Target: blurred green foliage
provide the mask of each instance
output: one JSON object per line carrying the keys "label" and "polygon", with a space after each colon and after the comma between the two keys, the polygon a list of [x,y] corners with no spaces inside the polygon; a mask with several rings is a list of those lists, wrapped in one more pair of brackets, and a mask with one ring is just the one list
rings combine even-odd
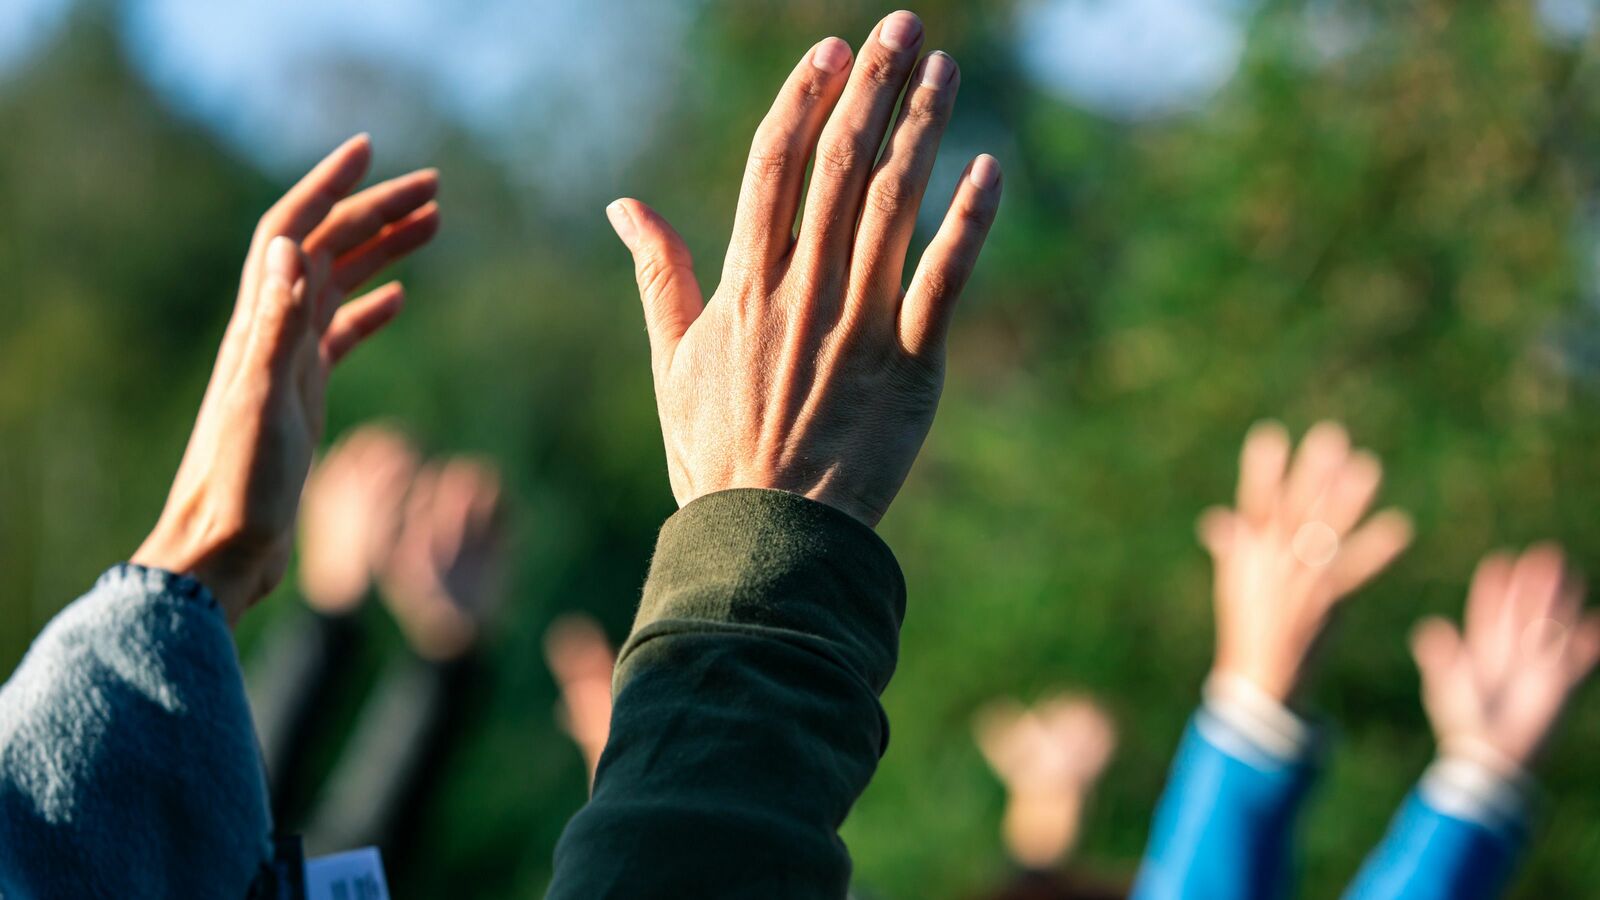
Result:
{"label": "blurred green foliage", "polygon": [[[882,530],[904,565],[911,593],[900,671],[885,698],[895,730],[887,758],[845,829],[862,887],[886,897],[964,897],[1005,871],[997,828],[1002,796],[969,740],[969,715],[987,697],[1072,687],[1101,694],[1119,719],[1122,748],[1090,816],[1082,856],[1093,868],[1129,874],[1210,651],[1207,566],[1191,535],[1197,512],[1230,496],[1236,444],[1252,419],[1276,415],[1298,430],[1320,417],[1340,418],[1388,464],[1387,499],[1416,513],[1420,541],[1395,570],[1349,603],[1311,694],[1339,737],[1303,837],[1306,896],[1335,896],[1432,752],[1403,638],[1420,614],[1458,611],[1472,563],[1489,547],[1554,535],[1592,567],[1600,551],[1600,415],[1588,364],[1596,333],[1590,283],[1600,99],[1591,48],[1542,41],[1525,2],[1355,4],[1373,27],[1348,54],[1320,59],[1307,46],[1301,4],[1269,3],[1254,16],[1242,70],[1209,107],[1192,115],[1138,125],[1108,124],[1037,91],[1014,66],[1010,3],[937,0],[921,4],[931,40],[963,62],[963,94],[948,153],[997,152],[1008,170],[1005,209],[957,320],[946,400],[922,459]],[[554,727],[539,633],[556,612],[581,607],[624,635],[659,522],[671,512],[630,268],[598,212],[579,220],[543,212],[465,137],[446,137],[432,160],[445,170],[445,234],[403,272],[413,302],[389,335],[361,351],[335,381],[329,434],[371,417],[398,419],[432,450],[481,452],[502,463],[519,502],[515,595],[492,653],[495,675],[431,808],[424,853],[391,862],[400,896],[537,896],[557,834],[585,794],[579,758]],[[283,187],[233,159],[203,131],[165,111],[127,66],[114,30],[85,14],[51,50],[0,89],[0,436],[0,661],[12,666],[47,617],[136,545],[158,510],[229,306],[237,267],[254,220]],[[681,227],[712,284],[731,218],[746,141],[793,59],[822,34],[864,35],[880,11],[840,0],[806,4],[720,0],[700,16],[670,122],[613,192],[645,198]],[[1581,896],[1600,880],[1600,797],[1592,789],[1600,709],[1587,690],[1543,769],[1551,801],[1517,896]],[[285,590],[241,628],[243,651],[293,601]],[[929,197],[947,197],[959,166],[943,172]]]}

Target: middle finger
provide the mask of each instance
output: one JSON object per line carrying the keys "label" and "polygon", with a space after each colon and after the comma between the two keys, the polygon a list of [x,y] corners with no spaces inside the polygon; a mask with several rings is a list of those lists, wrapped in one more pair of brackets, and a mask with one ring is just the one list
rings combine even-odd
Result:
{"label": "middle finger", "polygon": [[897,11],[881,21],[863,47],[847,87],[821,136],[799,237],[797,258],[803,257],[802,264],[827,276],[820,281],[838,283],[848,274],[848,253],[854,236],[868,176],[873,169],[895,105],[905,81],[917,59],[923,36],[922,22],[911,12]]}

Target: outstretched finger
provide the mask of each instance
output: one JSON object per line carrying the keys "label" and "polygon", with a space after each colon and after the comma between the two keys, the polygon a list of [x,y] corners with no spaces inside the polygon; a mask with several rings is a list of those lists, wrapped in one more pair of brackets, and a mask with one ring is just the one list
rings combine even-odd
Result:
{"label": "outstretched finger", "polygon": [[1220,560],[1227,556],[1233,544],[1237,520],[1234,512],[1226,507],[1214,506],[1204,511],[1197,523],[1197,533],[1200,541],[1214,560]]}
{"label": "outstretched finger", "polygon": [[368,135],[362,134],[350,139],[330,153],[263,215],[258,226],[257,241],[262,247],[275,236],[286,236],[298,242],[306,238],[356,185],[365,174],[371,162],[371,144]]}
{"label": "outstretched finger", "polygon": [[1240,456],[1240,473],[1235,503],[1241,516],[1253,526],[1262,527],[1275,515],[1281,502],[1282,484],[1290,453],[1291,443],[1287,430],[1278,422],[1268,420],[1255,423],[1247,433]]}
{"label": "outstretched finger", "polygon": [[813,47],[793,70],[753,139],[738,203],[727,269],[766,271],[790,252],[807,163],[814,151],[822,128],[843,90],[853,54],[847,42],[830,36]]}
{"label": "outstretched finger", "polygon": [[1574,686],[1586,679],[1600,662],[1600,614],[1590,614],[1583,617],[1572,630],[1566,649],[1566,664],[1569,683]]}
{"label": "outstretched finger", "polygon": [[1313,507],[1311,514],[1322,521],[1337,534],[1343,534],[1352,529],[1365,513],[1375,498],[1382,479],[1382,467],[1376,456],[1366,451],[1357,451],[1350,454],[1341,470],[1333,478],[1330,486],[1321,500]]}
{"label": "outstretched finger", "polygon": [[1483,665],[1498,669],[1509,659],[1514,648],[1509,608],[1511,577],[1515,562],[1514,557],[1504,551],[1486,554],[1476,567],[1469,590],[1464,620],[1465,636],[1470,652]]}
{"label": "outstretched finger", "polygon": [[343,360],[354,348],[379,331],[396,317],[404,306],[405,296],[402,286],[397,282],[391,282],[345,304],[337,310],[322,340],[322,349],[325,365],[331,368]]}
{"label": "outstretched finger", "polygon": [[1560,547],[1553,543],[1545,542],[1531,547],[1519,557],[1513,567],[1506,613],[1510,616],[1513,628],[1520,635],[1529,623],[1553,617],[1566,575],[1565,556]]}
{"label": "outstretched finger", "polygon": [[942,138],[953,111],[959,83],[959,70],[953,58],[939,51],[927,56],[913,76],[883,157],[868,184],[853,257],[852,283],[876,285],[882,290],[855,290],[857,297],[899,296],[906,256]]}
{"label": "outstretched finger", "polygon": [[1409,516],[1399,510],[1389,509],[1377,514],[1345,538],[1332,564],[1328,582],[1332,599],[1336,600],[1352,592],[1369,581],[1391,564],[1410,543],[1414,531]]}
{"label": "outstretched finger", "polygon": [[797,263],[837,281],[849,273],[843,265],[852,244],[868,177],[874,167],[897,100],[918,57],[924,34],[922,23],[914,14],[903,10],[892,13],[878,24],[860,50],[854,70],[819,139],[796,255]]}
{"label": "outstretched finger", "polygon": [[643,305],[647,332],[651,343],[653,364],[658,371],[668,363],[679,341],[704,309],[704,302],[688,248],[674,228],[653,210],[637,200],[621,199],[607,207],[607,215],[614,229],[633,257],[637,284]]}
{"label": "outstretched finger", "polygon": [[1412,653],[1420,669],[1427,673],[1443,673],[1452,665],[1463,647],[1462,636],[1451,622],[1439,616],[1430,616],[1419,622],[1413,630],[1410,641]]}
{"label": "outstretched finger", "polygon": [[307,252],[326,252],[336,260],[375,237],[386,227],[407,218],[413,212],[436,197],[439,184],[438,172],[434,169],[423,169],[385,181],[361,191],[338,202],[305,241]]}
{"label": "outstretched finger", "polygon": [[1336,422],[1322,421],[1313,426],[1301,441],[1288,475],[1284,505],[1281,512],[1287,524],[1295,528],[1310,516],[1312,508],[1330,487],[1335,476],[1341,471],[1350,451],[1350,440],[1344,428]]}
{"label": "outstretched finger", "polygon": [[901,306],[899,328],[902,345],[911,356],[934,362],[942,354],[955,305],[973,270],[998,211],[1002,189],[1000,165],[992,156],[983,153],[971,163],[956,189],[954,199],[939,231],[925,252]]}
{"label": "outstretched finger", "polygon": [[[405,257],[426,244],[436,236],[440,226],[440,213],[437,201],[429,201],[396,221],[383,226],[372,238],[337,258],[333,276],[334,286],[341,295],[354,290],[389,265]],[[331,316],[333,310],[324,310],[325,316]]]}
{"label": "outstretched finger", "polygon": [[990,701],[977,711],[973,718],[973,730],[975,742],[992,769],[1004,779],[1020,759],[1019,732],[1024,727],[1029,712],[1015,700],[1008,697]]}

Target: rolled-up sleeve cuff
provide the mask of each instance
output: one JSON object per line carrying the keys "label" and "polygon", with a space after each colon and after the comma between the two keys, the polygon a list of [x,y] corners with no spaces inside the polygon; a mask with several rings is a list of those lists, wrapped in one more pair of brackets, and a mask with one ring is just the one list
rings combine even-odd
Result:
{"label": "rolled-up sleeve cuff", "polygon": [[1203,707],[1194,724],[1203,736],[1220,750],[1259,767],[1276,767],[1300,763],[1312,756],[1318,743],[1317,733],[1311,725],[1247,680],[1234,676],[1213,674],[1203,687]]}
{"label": "rolled-up sleeve cuff", "polygon": [[696,498],[668,520],[662,528],[632,635],[620,651],[614,688],[620,690],[630,674],[630,660],[639,647],[660,635],[721,624],[760,628],[828,654],[881,694],[897,662],[899,631],[905,611],[905,581],[891,551],[873,530],[842,511],[799,495],[776,490],[733,489]]}
{"label": "rolled-up sleeve cuff", "polygon": [[1445,815],[1499,829],[1524,827],[1529,818],[1537,790],[1536,784],[1526,771],[1494,749],[1476,741],[1447,741],[1441,747],[1440,755],[1428,768],[1420,781],[1418,792],[1422,800],[1435,810]]}

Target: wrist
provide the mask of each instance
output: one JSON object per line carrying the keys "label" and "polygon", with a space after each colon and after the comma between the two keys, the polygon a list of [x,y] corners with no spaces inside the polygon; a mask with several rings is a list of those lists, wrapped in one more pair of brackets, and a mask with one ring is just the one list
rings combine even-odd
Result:
{"label": "wrist", "polygon": [[1255,697],[1268,700],[1280,707],[1289,707],[1298,686],[1297,673],[1284,673],[1257,666],[1239,665],[1219,656],[1207,676],[1207,685],[1215,684],[1246,689]]}
{"label": "wrist", "polygon": [[1535,782],[1522,767],[1496,749],[1476,739],[1450,740],[1440,745],[1438,758],[1431,764],[1419,783],[1418,793],[1433,809],[1453,817],[1494,826],[1522,822],[1527,818],[1529,805],[1535,794]]}
{"label": "wrist", "polygon": [[883,510],[864,503],[844,493],[823,487],[819,487],[809,491],[802,492],[803,496],[843,512],[870,528],[875,529],[883,514]]}
{"label": "wrist", "polygon": [[298,583],[301,596],[306,605],[316,612],[331,616],[339,616],[351,613],[360,607],[371,592],[370,578],[334,578],[309,574],[305,567],[305,559],[302,553]]}
{"label": "wrist", "polygon": [[203,529],[190,529],[159,523],[129,560],[132,564],[194,578],[208,590],[223,611],[230,626],[234,625],[252,603],[270,589],[275,579],[269,573],[273,565],[257,555],[237,553],[225,542],[208,539]]}
{"label": "wrist", "polygon": [[1008,851],[1017,862],[1028,869],[1047,870],[1061,864],[1071,852],[1075,843],[1083,807],[1082,793],[1041,795],[1012,793],[1008,798],[1003,820],[1003,829]]}
{"label": "wrist", "polygon": [[1229,728],[1275,759],[1286,762],[1304,758],[1313,746],[1314,738],[1312,727],[1290,710],[1281,700],[1265,691],[1249,679],[1227,672],[1214,671],[1206,680],[1202,693],[1205,708]]}
{"label": "wrist", "polygon": [[1477,735],[1458,735],[1440,737],[1438,744],[1438,758],[1469,763],[1506,780],[1515,781],[1532,781],[1527,773],[1533,751],[1505,747]]}

